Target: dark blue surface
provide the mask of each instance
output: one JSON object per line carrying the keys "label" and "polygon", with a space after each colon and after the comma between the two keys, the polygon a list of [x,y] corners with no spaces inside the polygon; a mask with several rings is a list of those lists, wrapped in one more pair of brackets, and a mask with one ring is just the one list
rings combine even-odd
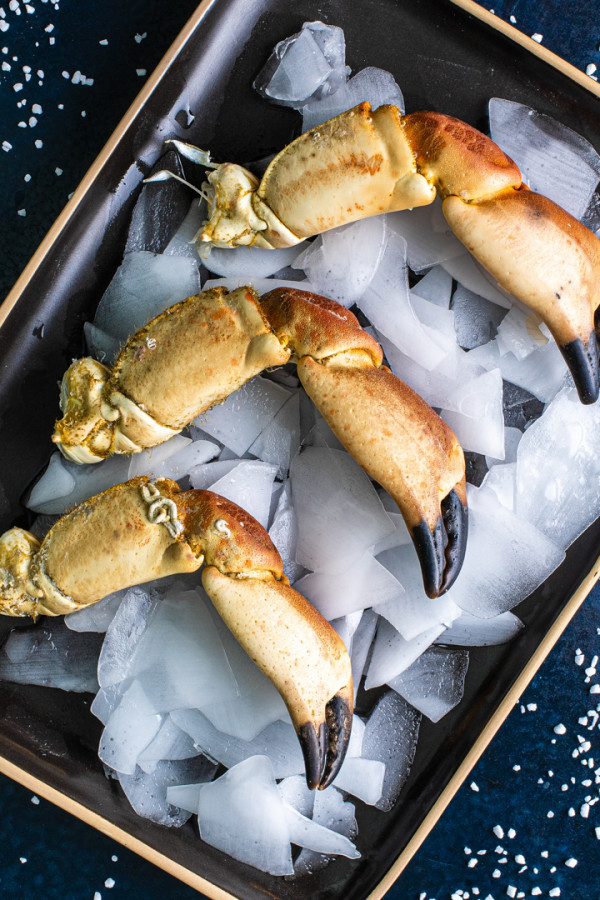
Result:
{"label": "dark blue surface", "polygon": [[[585,798],[597,799],[600,761],[595,713],[600,697],[589,692],[597,678],[584,672],[600,645],[600,590],[595,590],[582,609],[428,840],[387,896],[396,900],[489,897],[526,896],[537,886],[545,898],[557,887],[568,900],[595,900],[599,897],[600,845],[594,830],[600,826],[599,806],[591,805],[586,819]],[[13,145],[0,155],[2,182],[0,213],[3,229],[3,265],[0,274],[0,297],[9,289],[145,79],[136,69],[150,72],[196,5],[191,0],[130,2],[107,1],[101,4],[31,0],[30,13],[22,2],[20,15],[3,3],[8,30],[0,31],[0,61],[12,67],[0,73],[0,139]],[[45,801],[33,804],[30,792],[6,779],[0,779],[0,897],[15,900],[43,897],[52,900],[92,900],[96,891],[104,899],[150,900],[175,897],[187,900],[199,895]],[[557,1],[536,4],[523,1],[484,4],[528,34],[543,34],[543,44],[581,67],[600,62],[600,3],[571,3],[567,10]],[[28,122],[35,103],[42,105],[35,127],[20,128],[18,122]],[[93,85],[73,84],[72,77],[78,71],[95,80]],[[582,666],[574,662],[578,649],[586,656]],[[562,722],[566,733],[555,734],[553,728]],[[31,67],[31,79],[26,82],[23,66]],[[506,835],[498,839],[493,827],[500,826]],[[571,857],[579,862],[574,868],[564,865]],[[591,768],[582,762],[598,756]],[[23,83],[23,90],[14,92],[14,83]],[[582,744],[587,749],[572,756]]]}

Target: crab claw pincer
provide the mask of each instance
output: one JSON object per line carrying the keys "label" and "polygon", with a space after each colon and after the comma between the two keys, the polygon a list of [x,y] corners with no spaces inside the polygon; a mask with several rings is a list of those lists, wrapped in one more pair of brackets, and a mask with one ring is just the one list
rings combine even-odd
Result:
{"label": "crab claw pincer", "polygon": [[348,747],[353,711],[353,687],[350,661],[345,645],[330,624],[291,586],[284,574],[280,556],[260,524],[237,505],[207,490],[180,491],[176,483],[164,478],[153,483],[143,476],[116,486],[80,504],[53,526],[41,544],[29,533],[15,527],[0,537],[0,613],[13,616],[62,615],[80,609],[119,589],[178,573],[194,572],[206,563],[202,576],[203,585],[215,607],[240,644],[279,691],[287,707],[303,751],[309,788],[326,787],[338,772]]}

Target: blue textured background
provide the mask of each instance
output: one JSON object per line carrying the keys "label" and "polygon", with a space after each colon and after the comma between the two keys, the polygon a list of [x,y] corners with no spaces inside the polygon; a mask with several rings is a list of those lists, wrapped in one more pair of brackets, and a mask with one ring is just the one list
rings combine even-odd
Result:
{"label": "blue textured background", "polygon": [[[504,897],[559,896],[573,900],[598,900],[600,863],[599,816],[600,749],[596,766],[594,755],[598,743],[596,677],[589,667],[600,646],[600,593],[595,589],[434,831],[388,895],[392,900],[499,900]],[[0,141],[13,145],[0,153],[3,259],[0,275],[0,297],[7,292],[136,93],[170,43],[196,6],[191,0],[131,0],[126,4],[113,0],[97,5],[71,0],[8,3],[4,1],[0,16]],[[18,785],[0,777],[0,897],[9,900],[92,900],[96,893],[104,900],[151,900],[174,897],[191,900],[198,894]],[[483,4],[527,34],[542,34],[542,43],[585,71],[590,62],[600,66],[600,3],[578,0],[565,9],[559,0],[502,2]],[[93,85],[73,84],[76,71],[95,81]],[[32,104],[40,104],[42,113],[33,113]],[[553,732],[562,723],[565,733]]]}

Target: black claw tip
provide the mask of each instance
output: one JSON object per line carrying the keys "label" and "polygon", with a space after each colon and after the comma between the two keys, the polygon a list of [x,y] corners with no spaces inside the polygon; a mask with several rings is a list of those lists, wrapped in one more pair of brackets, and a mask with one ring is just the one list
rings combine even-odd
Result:
{"label": "black claw tip", "polygon": [[319,738],[312,722],[307,722],[299,728],[298,735],[305,763],[306,778],[309,789],[314,790],[319,786],[322,768],[322,755]]}
{"label": "black claw tip", "polygon": [[442,515],[445,531],[448,539],[445,554],[445,564],[441,592],[445,592],[451,587],[459,573],[463,563],[467,545],[468,517],[467,510],[456,491],[452,490],[444,499],[441,504]]}
{"label": "black claw tip", "polygon": [[422,570],[425,591],[430,598],[436,598],[449,589],[454,582],[461,568],[466,549],[467,527],[467,511],[454,488],[443,500],[441,506],[441,513],[432,532],[424,520],[412,529],[412,537]]}
{"label": "black claw tip", "polygon": [[330,785],[337,775],[346,755],[351,732],[353,710],[347,701],[337,693],[326,705],[326,718],[328,733],[328,744],[325,765],[319,786],[320,789],[324,789]]}
{"label": "black claw tip", "polygon": [[583,404],[593,404],[599,397],[599,355],[596,334],[592,331],[586,344],[579,338],[559,346],[559,347],[573,378],[580,399]]}

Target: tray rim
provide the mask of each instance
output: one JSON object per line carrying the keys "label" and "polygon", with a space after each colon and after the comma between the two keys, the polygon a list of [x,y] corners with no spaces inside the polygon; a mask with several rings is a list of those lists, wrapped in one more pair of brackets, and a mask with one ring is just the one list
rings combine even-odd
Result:
{"label": "tray rim", "polygon": [[[367,895],[366,900],[380,900],[392,886],[434,827],[510,713],[516,703],[600,577],[600,554],[577,589],[571,596],[483,728],[469,751],[401,853],[374,889]],[[7,319],[27,285],[61,233],[66,227],[98,175],[123,136],[210,10],[220,0],[201,0],[200,4],[181,30],[128,108],[4,300],[0,305],[0,329]],[[0,772],[124,846],[212,900],[237,900],[236,895],[230,893],[168,857],[99,814],[38,778],[0,754]],[[600,85],[576,67],[483,7],[474,0],[447,0],[452,4],[478,19],[487,26],[518,44],[600,99]]]}

